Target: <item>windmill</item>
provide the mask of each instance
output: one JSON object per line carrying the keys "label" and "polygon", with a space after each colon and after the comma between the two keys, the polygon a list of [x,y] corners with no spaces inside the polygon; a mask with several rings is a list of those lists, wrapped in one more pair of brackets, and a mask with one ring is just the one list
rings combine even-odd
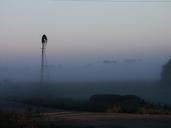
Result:
{"label": "windmill", "polygon": [[42,41],[42,46],[41,51],[42,49],[41,63],[41,71],[40,78],[40,82],[43,83],[47,80],[48,80],[49,75],[48,70],[47,62],[46,55],[46,50],[47,42],[48,40],[46,35],[43,35],[42,38],[41,43]]}

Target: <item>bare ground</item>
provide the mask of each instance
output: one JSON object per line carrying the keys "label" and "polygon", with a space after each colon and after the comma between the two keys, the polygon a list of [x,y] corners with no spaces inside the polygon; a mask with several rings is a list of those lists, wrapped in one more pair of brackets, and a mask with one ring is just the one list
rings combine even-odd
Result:
{"label": "bare ground", "polygon": [[171,115],[151,115],[145,114],[147,115],[135,114],[128,114],[108,113],[102,113],[84,112],[58,112],[54,113],[45,113],[41,114],[41,120],[45,121],[43,122],[48,122],[49,124],[53,124],[54,126],[63,127],[85,128],[171,128]]}

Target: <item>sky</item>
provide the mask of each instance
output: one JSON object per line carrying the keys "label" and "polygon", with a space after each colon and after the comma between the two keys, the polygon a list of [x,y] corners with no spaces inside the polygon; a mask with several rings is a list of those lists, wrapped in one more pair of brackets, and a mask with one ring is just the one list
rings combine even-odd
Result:
{"label": "sky", "polygon": [[128,0],[124,0],[124,2],[111,0],[28,0],[0,0],[0,45],[1,43],[0,52],[0,79],[29,80],[38,80],[40,75],[41,39],[42,34],[46,34],[48,38],[48,43],[46,52],[51,80],[127,80],[148,79],[152,80],[160,78],[161,66],[168,61],[171,55],[171,16],[171,2],[167,1],[146,1],[138,0],[132,1]]}

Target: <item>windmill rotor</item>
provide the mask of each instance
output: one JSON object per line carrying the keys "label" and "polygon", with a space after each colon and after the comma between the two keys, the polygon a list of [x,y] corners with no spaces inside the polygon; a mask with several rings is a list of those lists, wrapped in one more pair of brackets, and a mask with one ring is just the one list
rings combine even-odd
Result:
{"label": "windmill rotor", "polygon": [[42,37],[42,41],[41,39],[42,43],[42,48],[45,48],[47,44],[47,42],[48,40],[46,35],[44,34]]}
{"label": "windmill rotor", "polygon": [[48,79],[49,75],[47,63],[46,55],[46,51],[45,51],[47,43],[48,40],[46,35],[43,35],[41,40],[42,44],[42,49],[41,47],[42,51],[41,63],[41,67],[40,82],[42,83],[46,80]]}

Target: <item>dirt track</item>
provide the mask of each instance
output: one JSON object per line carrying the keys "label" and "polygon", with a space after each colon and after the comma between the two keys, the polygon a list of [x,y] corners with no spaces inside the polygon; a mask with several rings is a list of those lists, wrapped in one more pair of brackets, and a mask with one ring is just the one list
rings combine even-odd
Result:
{"label": "dirt track", "polygon": [[64,124],[66,125],[61,125],[62,127],[71,126],[77,128],[77,127],[80,128],[171,128],[171,115],[148,115],[130,114],[126,114],[106,113],[100,113],[82,112],[58,112],[54,113],[46,113],[42,114],[43,116],[44,121],[52,122],[56,122],[59,124]]}

